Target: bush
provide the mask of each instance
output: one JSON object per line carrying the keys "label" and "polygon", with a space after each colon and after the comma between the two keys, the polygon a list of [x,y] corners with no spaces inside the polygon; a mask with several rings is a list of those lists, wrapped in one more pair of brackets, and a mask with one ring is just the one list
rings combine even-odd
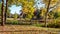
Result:
{"label": "bush", "polygon": [[35,26],[40,27],[44,27],[44,24],[32,24]]}
{"label": "bush", "polygon": [[8,20],[7,19],[6,24],[10,24],[15,25],[13,24],[18,24],[18,21],[16,20]]}
{"label": "bush", "polygon": [[51,23],[47,24],[47,27],[56,28],[60,28],[60,23]]}
{"label": "bush", "polygon": [[[60,23],[48,23],[47,26],[49,28],[60,28]],[[34,24],[34,26],[41,27],[45,27],[45,25],[43,24]]]}
{"label": "bush", "polygon": [[31,23],[24,23],[17,20],[8,20],[7,19],[6,24],[17,25],[31,25]]}

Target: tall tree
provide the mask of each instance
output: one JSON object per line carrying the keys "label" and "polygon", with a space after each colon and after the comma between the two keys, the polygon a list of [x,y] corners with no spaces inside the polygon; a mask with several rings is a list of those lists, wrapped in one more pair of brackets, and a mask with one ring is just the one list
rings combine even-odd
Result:
{"label": "tall tree", "polygon": [[0,3],[0,16],[1,14],[1,7],[2,3]]}
{"label": "tall tree", "polygon": [[45,14],[45,25],[47,28],[47,17],[49,9],[50,4],[51,0],[48,1],[47,10]]}
{"label": "tall tree", "polygon": [[1,22],[2,20],[1,25],[4,26],[5,22],[5,16],[4,5],[4,0],[2,0],[2,6],[1,17],[2,15]]}
{"label": "tall tree", "polygon": [[[59,2],[59,0],[43,0],[44,3],[46,8],[47,8],[45,16],[45,25],[48,26],[46,25],[47,21],[46,23],[48,12],[51,11],[60,3]],[[51,10],[51,9],[52,9],[52,10]]]}
{"label": "tall tree", "polygon": [[5,13],[5,24],[6,22],[6,15],[8,8],[8,0],[6,0],[6,4]]}

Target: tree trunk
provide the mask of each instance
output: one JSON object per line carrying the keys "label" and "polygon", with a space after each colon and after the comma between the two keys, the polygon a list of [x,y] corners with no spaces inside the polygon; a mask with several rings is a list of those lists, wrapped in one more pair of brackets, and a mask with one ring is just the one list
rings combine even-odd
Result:
{"label": "tree trunk", "polygon": [[49,0],[47,7],[47,10],[45,16],[45,25],[47,28],[47,17],[49,9],[50,4],[51,0]]}
{"label": "tree trunk", "polygon": [[8,0],[6,0],[6,4],[5,13],[5,24],[6,22],[6,15],[8,8]]}
{"label": "tree trunk", "polygon": [[2,22],[1,23],[2,26],[4,26],[5,20],[5,16],[4,5],[4,0],[2,0],[2,5],[1,9],[2,7],[1,16],[2,16],[1,19]]}

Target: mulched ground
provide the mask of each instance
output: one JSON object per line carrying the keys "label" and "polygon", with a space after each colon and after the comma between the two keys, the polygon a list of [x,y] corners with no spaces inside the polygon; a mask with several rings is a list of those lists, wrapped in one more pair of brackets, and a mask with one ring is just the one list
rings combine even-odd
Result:
{"label": "mulched ground", "polygon": [[0,26],[0,34],[60,34],[60,29],[50,28],[45,28],[32,26],[24,25],[6,25],[4,26]]}

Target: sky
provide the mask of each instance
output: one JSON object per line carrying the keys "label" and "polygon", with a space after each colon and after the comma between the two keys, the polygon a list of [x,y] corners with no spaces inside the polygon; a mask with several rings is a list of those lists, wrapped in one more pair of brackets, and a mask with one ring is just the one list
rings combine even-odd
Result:
{"label": "sky", "polygon": [[1,3],[1,0],[0,1]]}
{"label": "sky", "polygon": [[18,14],[20,14],[20,10],[22,10],[22,7],[20,6],[13,5],[10,7],[8,8],[10,9],[12,14],[14,14],[16,12]]}
{"label": "sky", "polygon": [[39,10],[42,6],[44,9],[45,5],[42,1],[43,0],[38,0],[40,1],[35,0],[38,2],[36,2],[35,7],[37,7]]}

